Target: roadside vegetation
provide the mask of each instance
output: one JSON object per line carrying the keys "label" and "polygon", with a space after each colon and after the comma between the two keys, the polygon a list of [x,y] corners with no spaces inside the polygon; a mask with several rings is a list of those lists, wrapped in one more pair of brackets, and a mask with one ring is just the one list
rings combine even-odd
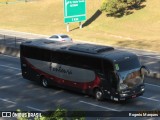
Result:
{"label": "roadside vegetation", "polygon": [[[77,117],[81,115],[76,114],[76,110],[75,112],[72,116],[74,117],[67,117],[66,113],[67,115],[67,110],[60,107],[56,107],[58,108],[52,113],[49,114],[51,115],[46,116],[42,115],[41,117],[33,117],[35,118],[31,117],[33,118],[28,117],[24,117],[18,116],[17,119],[20,120],[30,120],[28,119],[37,120],[86,120],[85,117]],[[25,113],[19,109],[18,108],[17,113]]]}
{"label": "roadside vegetation", "polygon": [[138,10],[143,8],[144,7],[146,6],[141,4],[146,1],[144,0],[104,0],[101,7],[101,11],[103,11],[107,12],[107,16],[118,17],[122,17],[124,15],[129,15],[133,13],[133,10]]}
{"label": "roadside vegetation", "polygon": [[109,45],[113,45],[125,47],[135,48],[148,50],[160,52],[160,33],[159,35],[160,27],[160,21],[159,0],[148,0],[140,4],[140,6],[144,6],[140,9],[134,9],[130,10],[131,14],[125,15],[125,14],[121,17],[112,17],[108,16],[108,13],[100,11],[104,0],[87,0],[87,20],[83,24],[83,29],[78,28],[79,23],[74,23],[70,24],[70,33],[66,32],[66,25],[63,21],[63,0],[34,0],[29,2],[18,2],[15,4],[0,4],[1,19],[0,20],[0,29],[7,29],[26,32],[36,33],[41,34],[50,35],[58,33],[64,33],[70,35],[75,41],[75,39],[99,43]]}

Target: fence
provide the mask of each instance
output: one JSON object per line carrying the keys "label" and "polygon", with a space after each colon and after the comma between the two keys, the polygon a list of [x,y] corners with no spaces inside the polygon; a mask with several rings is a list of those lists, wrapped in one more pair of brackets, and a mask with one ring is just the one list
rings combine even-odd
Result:
{"label": "fence", "polygon": [[5,35],[1,35],[0,33],[0,45],[6,46],[9,47],[19,48],[20,44],[28,39],[24,38],[20,38],[13,36]]}

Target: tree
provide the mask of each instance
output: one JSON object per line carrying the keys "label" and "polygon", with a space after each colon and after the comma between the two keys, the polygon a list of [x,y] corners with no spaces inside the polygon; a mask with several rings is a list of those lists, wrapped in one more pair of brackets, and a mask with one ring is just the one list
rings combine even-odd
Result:
{"label": "tree", "polygon": [[108,2],[104,2],[102,5],[101,9],[102,11],[106,11],[108,15],[115,16],[120,16],[124,14],[127,7],[127,3],[123,2],[120,0],[108,0]]}
{"label": "tree", "polygon": [[107,12],[108,15],[116,17],[123,16],[125,14],[127,15],[131,9],[135,9],[139,7],[140,7],[141,3],[145,1],[146,0],[104,0],[101,7],[101,11],[103,11]]}
{"label": "tree", "polygon": [[140,4],[145,0],[126,0],[126,1],[128,5],[128,7],[132,7],[135,8],[140,6]]}

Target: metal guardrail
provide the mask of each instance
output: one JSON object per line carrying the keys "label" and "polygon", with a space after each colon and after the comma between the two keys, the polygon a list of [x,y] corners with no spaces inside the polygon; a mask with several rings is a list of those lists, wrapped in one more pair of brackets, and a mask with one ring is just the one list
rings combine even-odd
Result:
{"label": "metal guardrail", "polygon": [[13,36],[4,35],[0,34],[0,45],[3,45],[9,47],[19,48],[19,47],[21,43],[26,41],[27,39],[26,37],[26,39]]}

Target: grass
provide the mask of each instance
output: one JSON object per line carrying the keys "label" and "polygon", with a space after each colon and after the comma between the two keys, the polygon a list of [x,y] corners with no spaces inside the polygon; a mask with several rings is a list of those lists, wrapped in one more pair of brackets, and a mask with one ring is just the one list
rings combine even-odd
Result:
{"label": "grass", "polygon": [[18,0],[16,0],[0,0],[0,2],[14,2]]}
{"label": "grass", "polygon": [[26,1],[24,0],[0,0],[0,3],[11,3],[15,2]]}
{"label": "grass", "polygon": [[[70,35],[73,39],[77,39],[82,40],[95,42],[108,45],[106,44],[121,46],[148,50],[160,52],[160,33],[159,35],[160,29],[160,21],[159,0],[148,0],[144,3],[145,7],[143,9],[137,10],[132,14],[121,18],[114,18],[106,17],[106,13],[102,13],[97,19],[87,26],[82,29],[77,29],[79,23],[74,23],[70,24],[70,32],[68,33],[66,31],[66,26],[63,21],[63,0],[34,0],[30,2],[18,2],[15,4],[0,4],[1,19],[0,20],[0,29],[8,29],[20,31],[37,33],[42,34],[51,35],[57,33],[65,33]],[[100,7],[102,0],[87,0],[87,19],[89,19]],[[0,2],[3,1],[5,0],[1,0]]]}

